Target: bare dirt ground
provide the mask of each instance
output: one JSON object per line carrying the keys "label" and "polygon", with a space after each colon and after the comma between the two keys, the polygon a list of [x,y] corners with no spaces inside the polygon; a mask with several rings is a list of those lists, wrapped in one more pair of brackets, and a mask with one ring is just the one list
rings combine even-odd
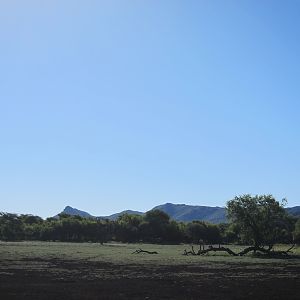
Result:
{"label": "bare dirt ground", "polygon": [[209,265],[201,264],[159,265],[125,264],[96,261],[58,259],[56,258],[49,259],[37,257],[23,258],[18,261],[11,259],[1,259],[0,274],[0,299],[144,299],[300,299],[300,270],[298,264],[277,264],[273,266],[266,264],[243,264],[231,262],[227,264],[214,263]]}

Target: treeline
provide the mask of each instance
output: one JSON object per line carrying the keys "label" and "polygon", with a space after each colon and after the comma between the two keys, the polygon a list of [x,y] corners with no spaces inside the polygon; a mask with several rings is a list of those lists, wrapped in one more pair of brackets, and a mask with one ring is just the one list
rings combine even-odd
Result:
{"label": "treeline", "polygon": [[[27,215],[20,215],[4,213],[0,213],[0,240],[7,241],[35,240],[48,241],[77,242],[98,242],[103,243],[108,241],[131,242],[168,243],[199,243],[200,240],[207,244],[224,243],[243,243],[243,237],[241,234],[239,226],[235,224],[221,224],[217,225],[199,221],[195,221],[187,223],[174,221],[164,212],[157,210],[152,210],[142,216],[125,214],[121,216],[115,221],[83,218],[79,216],[73,216],[62,214],[57,218],[49,218],[45,220],[37,216]],[[291,241],[297,219],[292,220],[293,226],[283,234],[280,242],[287,243]],[[300,227],[300,223],[298,220],[296,227]]]}

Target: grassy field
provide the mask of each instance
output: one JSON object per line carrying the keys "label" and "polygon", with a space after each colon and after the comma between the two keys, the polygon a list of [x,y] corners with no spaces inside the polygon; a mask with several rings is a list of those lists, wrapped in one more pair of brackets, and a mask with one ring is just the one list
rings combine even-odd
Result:
{"label": "grassy field", "polygon": [[[14,242],[8,243],[0,242],[0,299],[152,299],[248,299],[252,298],[277,299],[300,299],[300,259],[296,257],[300,254],[300,248],[293,249],[295,256],[289,259],[277,259],[255,258],[250,256],[242,257],[233,257],[226,254],[213,254],[202,256],[182,256],[184,249],[189,249],[190,245],[119,244],[111,243],[102,245],[91,243],[25,242]],[[131,254],[138,248],[151,251],[157,251],[159,254]],[[278,246],[278,248],[286,249],[286,246]],[[235,246],[234,251],[240,250]]]}

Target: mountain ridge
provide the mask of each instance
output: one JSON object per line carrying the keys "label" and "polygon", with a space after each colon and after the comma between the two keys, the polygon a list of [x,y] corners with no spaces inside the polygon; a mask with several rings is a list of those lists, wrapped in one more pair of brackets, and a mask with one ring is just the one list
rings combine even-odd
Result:
{"label": "mountain ridge", "polygon": [[[168,214],[170,218],[176,221],[188,222],[195,221],[204,221],[216,224],[227,222],[226,213],[226,209],[222,207],[215,206],[217,207],[194,205],[166,203],[155,207],[150,210],[158,209]],[[77,215],[86,218],[107,219],[112,220],[116,220],[120,216],[124,214],[133,214],[144,215],[145,212],[136,211],[132,210],[127,210],[116,213],[106,216],[94,216],[87,212],[70,206],[66,206],[62,213],[73,215]],[[300,217],[300,206],[285,208],[289,214],[296,217]]]}

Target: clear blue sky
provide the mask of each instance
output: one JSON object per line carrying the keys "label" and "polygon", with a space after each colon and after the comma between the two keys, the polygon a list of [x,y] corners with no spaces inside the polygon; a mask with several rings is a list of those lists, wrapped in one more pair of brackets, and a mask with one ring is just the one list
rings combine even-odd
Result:
{"label": "clear blue sky", "polygon": [[100,216],[125,209],[147,210],[156,205],[168,202],[198,205],[222,206],[236,195],[270,193],[279,199],[287,197],[289,206],[300,205],[300,96],[300,1],[222,1],[178,1],[174,0],[158,1],[34,0],[7,0],[0,3],[0,211],[37,214],[44,217],[54,215],[68,204]]}

